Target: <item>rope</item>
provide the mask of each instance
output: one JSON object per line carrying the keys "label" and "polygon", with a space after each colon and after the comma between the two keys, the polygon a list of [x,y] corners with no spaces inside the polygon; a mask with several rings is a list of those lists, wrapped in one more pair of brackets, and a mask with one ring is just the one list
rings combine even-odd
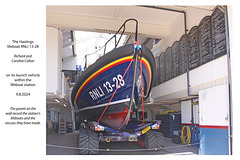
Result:
{"label": "rope", "polygon": [[[145,125],[144,118],[144,105],[143,92],[143,82],[142,69],[142,59],[140,60],[141,64],[140,66],[141,72],[141,86],[142,100],[142,111],[143,121],[143,125]],[[141,49],[140,52],[141,54]]]}
{"label": "rope", "polygon": [[181,143],[187,145],[185,144],[190,144],[191,137],[191,133],[190,128],[189,126],[185,126],[182,128],[181,135]]}
{"label": "rope", "polygon": [[[142,57],[141,46],[140,46],[138,41],[135,41],[135,48],[134,46],[135,50],[135,56],[137,56],[137,62],[135,63],[138,63],[138,58],[139,54],[142,59]],[[127,122],[125,121],[129,121],[131,119],[127,116],[126,115],[124,122],[122,124],[118,129],[122,128],[122,126]],[[130,104],[129,109],[131,109],[130,105],[131,107],[131,101]],[[138,51],[140,52],[136,52],[136,50]],[[144,125],[144,120],[143,123]],[[134,83],[136,82],[132,82]],[[134,85],[136,84],[132,84]],[[143,115],[144,117],[144,114]]]}
{"label": "rope", "polygon": [[141,72],[140,70],[141,74],[141,88],[142,98],[141,96],[142,100],[142,113],[143,121],[143,125],[145,125],[144,118],[144,105],[143,90],[143,83],[142,68],[142,55],[141,48],[138,41],[134,42],[136,43],[136,47],[139,52],[140,58],[141,56],[140,63],[140,68]]}
{"label": "rope", "polygon": [[129,64],[125,72],[120,81],[113,94],[108,103],[100,117],[98,121],[98,123],[99,123],[104,114],[107,109],[109,105],[112,100],[112,99],[114,96],[121,83],[127,72],[133,60],[134,59],[132,59]]}

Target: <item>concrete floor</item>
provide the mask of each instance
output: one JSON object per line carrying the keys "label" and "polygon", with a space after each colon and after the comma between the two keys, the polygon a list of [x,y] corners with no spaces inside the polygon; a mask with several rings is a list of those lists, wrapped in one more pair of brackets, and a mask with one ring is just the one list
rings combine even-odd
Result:
{"label": "concrete floor", "polygon": [[[196,147],[190,147],[179,144],[173,144],[170,138],[166,138],[165,141],[165,146],[163,150],[157,151],[151,151],[151,152],[143,150],[137,143],[133,142],[124,142],[104,143],[100,143],[100,147],[101,151],[100,150],[99,155],[189,155],[198,154],[198,148]],[[46,154],[49,155],[78,155],[78,149],[77,151],[78,143],[78,131],[73,131],[73,133],[59,134],[54,133],[52,134],[47,135],[46,142],[47,146],[46,149]],[[61,147],[59,146],[64,146],[66,147]],[[114,150],[119,150],[117,151],[112,151]],[[48,146],[51,145],[53,146]],[[128,151],[131,150],[130,152]]]}

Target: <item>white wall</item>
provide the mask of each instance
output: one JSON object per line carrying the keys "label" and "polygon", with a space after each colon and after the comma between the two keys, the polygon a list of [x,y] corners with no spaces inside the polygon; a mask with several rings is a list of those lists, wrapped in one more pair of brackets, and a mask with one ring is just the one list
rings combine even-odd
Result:
{"label": "white wall", "polygon": [[186,12],[187,24],[187,28],[190,32],[190,29],[194,26],[198,26],[201,20],[206,16],[210,16],[212,13],[212,11],[204,9],[200,9],[196,7],[189,7]]}
{"label": "white wall", "polygon": [[229,109],[228,89],[227,85],[223,85],[221,86],[220,86],[202,91],[199,92],[199,104],[200,112],[199,110],[200,116],[200,125],[209,125],[224,126],[228,126],[229,122],[228,107]]}
{"label": "white wall", "polygon": [[76,66],[78,63],[78,59],[74,57],[69,57],[63,60],[62,69],[65,70],[70,70],[75,71],[76,70]]}
{"label": "white wall", "polygon": [[160,48],[161,46],[161,51],[164,52],[167,48],[172,46],[172,45],[175,41],[179,41],[179,40],[184,33],[185,33],[184,22],[184,15],[183,13],[179,13],[179,15],[177,19],[172,23],[170,27],[171,34],[172,35],[162,40],[161,44]]}
{"label": "white wall", "polygon": [[[185,33],[184,22],[184,15],[183,13],[179,13],[179,15],[177,19],[169,26],[170,30],[170,33],[168,37],[162,37],[162,38],[159,45],[154,47],[152,50],[153,53],[158,48],[160,47],[161,48],[161,52],[163,52],[169,47],[171,47],[174,42],[179,40],[184,33]],[[200,9],[196,7],[190,7],[190,6],[185,10],[186,14],[187,30],[190,31],[190,29],[194,26],[198,26],[200,22],[204,17],[212,14],[212,11],[204,9]]]}
{"label": "white wall", "polygon": [[[209,62],[197,68],[190,71],[189,73],[190,85],[191,85],[190,90],[191,94],[198,94],[199,91],[217,86],[223,85],[228,83],[227,56],[228,55],[225,55],[215,60]],[[152,90],[152,97],[154,101],[171,99],[172,98],[177,98],[186,97],[187,95],[187,75],[186,73],[181,75],[163,83],[154,87]]]}
{"label": "white wall", "polygon": [[[164,52],[168,47],[172,46],[172,44],[176,41],[178,41],[185,32],[184,27],[184,15],[183,13],[179,13],[178,17],[176,19],[169,27],[170,33],[172,33],[168,35],[171,35],[166,37],[161,37],[161,39],[159,43],[155,45],[151,51],[153,52],[155,57],[158,56],[159,56],[160,53],[159,52]],[[155,54],[156,50],[158,52],[157,53],[159,54]],[[160,50],[161,51],[158,51],[157,50],[159,50],[160,47]]]}
{"label": "white wall", "polygon": [[[182,101],[181,104],[181,123],[184,125],[188,124],[192,124],[192,116],[193,114],[193,123],[195,124],[199,124],[199,107],[198,103],[196,103],[198,100],[199,99],[194,99],[193,101],[193,106],[192,108],[192,104],[191,100],[186,101]],[[193,113],[192,114],[192,109],[193,109]],[[194,104],[195,101],[196,104]]]}
{"label": "white wall", "polygon": [[[77,57],[74,57],[72,52],[72,48],[70,47],[67,47],[63,48],[63,59],[62,66],[62,70],[71,70],[75,71],[76,69],[76,65],[78,64],[78,60]],[[72,55],[68,57],[64,57],[64,55]]]}
{"label": "white wall", "polygon": [[[165,100],[178,97],[180,96],[186,95],[187,92],[185,91],[187,87],[187,81],[186,74],[184,74],[177,77],[163,83],[152,88],[152,97],[154,101],[158,101],[155,99],[161,100]],[[182,92],[183,90],[183,93],[179,93],[181,94],[179,96],[175,95],[171,95],[178,92]]]}
{"label": "white wall", "polygon": [[47,93],[52,93],[58,95],[62,94],[61,93],[61,78],[62,62],[61,64],[62,58],[62,38],[60,33],[58,29],[51,27],[47,27],[46,30],[46,74],[46,89]]}
{"label": "white wall", "polygon": [[187,100],[189,101],[182,101],[181,104],[181,123],[184,124],[191,124],[191,119],[192,121],[191,114],[191,100]]}

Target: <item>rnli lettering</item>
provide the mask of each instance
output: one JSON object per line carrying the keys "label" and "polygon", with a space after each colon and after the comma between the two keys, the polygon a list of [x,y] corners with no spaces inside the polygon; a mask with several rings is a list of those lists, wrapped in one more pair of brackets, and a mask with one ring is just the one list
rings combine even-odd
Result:
{"label": "rnli lettering", "polygon": [[99,85],[98,87],[89,92],[89,94],[93,100],[99,99],[100,98],[104,96],[105,95],[103,91]]}
{"label": "rnli lettering", "polygon": [[104,83],[103,82],[103,87],[106,89],[107,93],[110,93],[114,91],[115,90],[113,89],[118,87],[119,88],[124,86],[125,85],[125,81],[122,79],[122,75],[120,74],[116,75],[118,76],[112,78],[112,83],[111,83],[107,81]]}
{"label": "rnli lettering", "polygon": [[[117,87],[120,88],[124,86],[125,84],[125,80],[124,82],[123,78],[121,74],[118,74],[118,75],[114,77],[108,81],[107,81],[102,84],[102,89],[101,86],[99,86],[89,92],[89,94],[92,99],[92,100],[96,100],[104,96],[106,95],[104,94],[112,94],[110,93],[114,92]],[[103,90],[104,88],[104,92]]]}

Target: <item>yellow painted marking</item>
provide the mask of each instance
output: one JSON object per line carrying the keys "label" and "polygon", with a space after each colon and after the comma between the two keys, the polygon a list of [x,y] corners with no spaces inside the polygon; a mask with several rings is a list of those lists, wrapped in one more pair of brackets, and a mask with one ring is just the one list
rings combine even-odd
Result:
{"label": "yellow painted marking", "polygon": [[149,126],[143,130],[142,131],[143,135],[144,134],[152,128]]}

